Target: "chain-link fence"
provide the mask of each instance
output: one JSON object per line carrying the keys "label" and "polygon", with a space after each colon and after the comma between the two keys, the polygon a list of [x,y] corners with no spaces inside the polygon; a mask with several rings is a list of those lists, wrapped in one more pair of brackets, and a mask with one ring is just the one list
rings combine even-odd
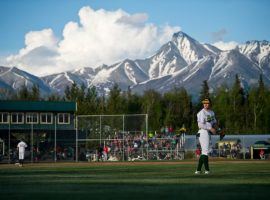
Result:
{"label": "chain-link fence", "polygon": [[184,153],[183,149],[181,145],[180,138],[163,138],[147,137],[145,133],[141,132],[142,133],[120,133],[116,135],[110,139],[98,139],[79,140],[78,144],[79,148],[79,161],[125,161],[148,160],[180,160],[184,159]]}
{"label": "chain-link fence", "polygon": [[184,152],[183,148],[184,142],[184,135],[177,134],[172,132],[160,133],[148,131],[148,114],[134,114],[130,115],[99,115],[77,116],[77,144],[78,161],[124,161],[147,160],[167,160],[184,159]]}
{"label": "chain-link fence", "polygon": [[[200,154],[200,147],[195,135],[185,135],[175,131],[155,132],[148,131],[148,116],[144,114],[136,115],[99,115],[79,116],[70,119],[72,125],[60,125],[57,121],[57,115],[53,116],[51,124],[35,124],[33,119],[29,120],[24,125],[16,124],[4,124],[5,128],[0,131],[0,163],[16,163],[18,160],[17,144],[21,138],[28,146],[25,153],[25,161],[28,162],[91,161],[105,160],[112,161],[160,160],[180,160],[186,158],[197,158]],[[220,141],[218,136],[211,136],[211,149],[210,156],[218,158],[239,159],[270,159],[270,135],[226,135],[224,139]]]}

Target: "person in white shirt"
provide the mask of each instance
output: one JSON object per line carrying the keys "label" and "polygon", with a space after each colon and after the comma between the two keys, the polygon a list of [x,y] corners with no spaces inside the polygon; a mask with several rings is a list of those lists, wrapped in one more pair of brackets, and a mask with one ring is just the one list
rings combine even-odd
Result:
{"label": "person in white shirt", "polygon": [[202,101],[203,107],[203,108],[197,115],[197,119],[199,130],[198,132],[199,136],[199,140],[201,147],[202,152],[198,162],[197,171],[196,169],[195,174],[200,174],[202,166],[204,165],[205,169],[205,174],[209,174],[210,173],[209,168],[208,159],[210,140],[210,134],[216,134],[216,130],[214,127],[217,121],[216,120],[214,112],[210,109],[210,103],[211,103],[209,99],[205,99]]}
{"label": "person in white shirt", "polygon": [[23,164],[25,151],[25,148],[27,148],[27,144],[22,140],[21,139],[19,143],[18,143],[17,147],[19,154],[19,166],[21,166],[22,168]]}

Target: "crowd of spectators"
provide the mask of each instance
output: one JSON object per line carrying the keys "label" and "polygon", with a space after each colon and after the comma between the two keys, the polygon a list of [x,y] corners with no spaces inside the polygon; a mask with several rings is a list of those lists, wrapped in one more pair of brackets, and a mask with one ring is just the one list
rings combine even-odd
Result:
{"label": "crowd of spectators", "polygon": [[[234,158],[232,159],[240,158],[241,154],[242,144],[241,146],[240,140],[236,140],[238,141],[229,141],[221,143],[219,143],[217,142],[213,147],[210,152],[210,155],[213,157],[217,157]],[[199,144],[197,144],[197,149],[196,147],[195,154],[196,158],[198,158],[199,157],[201,153],[201,149]]]}
{"label": "crowd of spectators", "polygon": [[[105,140],[104,138],[104,143],[98,146],[95,153],[98,156],[91,156],[93,158],[98,161],[103,160],[140,160],[149,159],[153,160],[176,159],[180,159],[179,152],[184,143],[183,138],[184,128],[176,133],[172,127],[166,127],[157,132],[149,132],[147,136],[145,132],[126,132],[124,133],[120,132],[116,133],[115,132],[113,136],[109,135]],[[91,157],[88,154],[88,158]]]}
{"label": "crowd of spectators", "polygon": [[236,142],[231,143],[229,142],[225,143],[225,142],[221,145],[220,145],[219,149],[215,149],[215,151],[219,151],[215,153],[217,154],[221,157],[226,157],[233,158],[235,159],[240,157],[240,153],[242,148],[240,141],[238,141]]}

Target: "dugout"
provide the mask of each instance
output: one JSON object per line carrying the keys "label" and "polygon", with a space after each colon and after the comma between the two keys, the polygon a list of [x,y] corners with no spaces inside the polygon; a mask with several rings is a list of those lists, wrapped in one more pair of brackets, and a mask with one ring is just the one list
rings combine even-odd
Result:
{"label": "dugout", "polygon": [[[266,141],[258,141],[254,143],[250,148],[251,155],[251,159],[269,159],[270,151],[270,143]],[[263,154],[261,157],[260,154],[262,151],[263,153]]]}
{"label": "dugout", "polygon": [[[220,157],[235,158],[238,156],[239,152],[239,140],[221,140],[223,141],[218,141],[216,144],[217,149],[218,147],[218,152],[215,153]],[[215,151],[216,151],[216,149],[212,150]]]}
{"label": "dugout", "polygon": [[0,137],[2,141],[1,147],[3,147],[2,162],[10,162],[8,163],[16,162],[17,156],[17,145],[20,139],[23,139],[28,145],[25,156],[25,160],[29,162],[51,161],[64,160],[75,160],[74,152],[76,147],[76,131],[75,127],[76,117],[75,115],[77,108],[76,102],[67,102],[61,101],[57,102],[51,101],[0,101]]}

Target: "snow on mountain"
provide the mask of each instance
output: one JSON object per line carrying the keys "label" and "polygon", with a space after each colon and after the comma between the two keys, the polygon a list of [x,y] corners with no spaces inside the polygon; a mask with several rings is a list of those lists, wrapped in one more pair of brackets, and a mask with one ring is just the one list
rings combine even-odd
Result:
{"label": "snow on mountain", "polygon": [[249,41],[232,50],[227,51],[223,51],[209,44],[202,44],[183,32],[179,32],[174,34],[171,40],[165,44],[154,54],[148,58],[133,60],[127,59],[111,65],[102,65],[96,68],[87,67],[70,71],[54,74],[39,78],[19,69],[15,68],[0,67],[0,88],[16,90],[23,85],[30,87],[34,84],[38,84],[43,93],[48,93],[52,91],[56,91],[60,94],[64,94],[66,86],[70,86],[75,82],[78,86],[83,84],[87,87],[95,86],[100,94],[107,94],[116,82],[123,91],[131,87],[132,91],[141,94],[146,90],[153,89],[163,93],[169,91],[174,88],[185,87],[189,93],[195,96],[199,93],[203,81],[207,79],[210,88],[215,88],[225,83],[230,86],[234,83],[235,75],[238,74],[244,86],[256,85],[261,73],[266,85],[270,85],[270,43],[267,41]]}
{"label": "snow on mountain", "polygon": [[67,86],[71,87],[72,84],[75,83],[80,86],[81,85],[85,85],[87,88],[90,85],[96,74],[95,70],[86,67],[86,68],[79,69],[71,71],[64,72],[56,74],[45,76],[41,78],[53,89],[61,94],[64,92]]}
{"label": "snow on mountain", "polygon": [[265,75],[265,76],[270,78],[270,42],[264,40],[262,41],[252,40],[254,41],[248,41],[244,44],[239,46],[239,51],[246,56],[252,61],[258,65],[262,70]]}
{"label": "snow on mountain", "polygon": [[11,90],[12,92],[13,88],[11,86],[2,81],[0,81],[0,93],[7,90]]}
{"label": "snow on mountain", "polygon": [[239,45],[239,51],[243,54],[245,55],[252,60],[252,61],[257,63],[260,64],[261,59],[264,57],[269,55],[270,53],[270,44],[269,42],[264,40],[265,41],[259,41],[255,40],[253,41],[248,41],[244,44],[243,45]]}
{"label": "snow on mountain", "polygon": [[[202,81],[207,80],[210,88],[216,88],[224,84],[230,86],[234,83],[236,74],[239,75],[243,85],[246,86],[256,85],[258,82],[259,76],[262,72],[260,68],[237,50],[234,50],[222,52],[217,56],[208,56],[203,58],[172,74],[164,77],[152,80],[133,86],[132,89],[134,91],[141,94],[146,90],[150,88],[158,91],[163,93],[169,91],[175,87],[184,87],[188,92],[194,96],[198,95],[201,89]],[[265,83],[270,86],[270,81],[264,77]]]}
{"label": "snow on mountain", "polygon": [[10,70],[10,68],[8,67],[0,66],[0,75]]}
{"label": "snow on mountain", "polygon": [[10,68],[4,67],[0,67],[0,83],[1,81],[3,86],[4,84],[6,89],[11,89],[14,91],[18,90],[19,89],[23,86],[25,86],[29,89],[30,89],[35,85],[37,85],[39,88],[42,95],[46,95],[50,93],[51,92],[51,88],[41,79],[40,78],[26,72],[15,67]]}
{"label": "snow on mountain", "polygon": [[[234,83],[236,74],[238,74],[244,86],[251,86],[257,84],[260,75],[262,73],[266,84],[270,86],[270,53],[269,42],[264,41],[260,42],[256,42],[257,46],[260,46],[259,52],[254,46],[247,46],[252,44],[248,42],[246,48],[241,47],[228,51],[223,51],[209,44],[201,44],[197,41],[181,31],[173,35],[172,43],[178,48],[180,56],[190,65],[188,65],[166,76],[162,77],[139,84],[132,87],[134,91],[141,93],[147,89],[155,89],[163,93],[168,91],[175,87],[184,87],[192,94],[196,95],[200,91],[202,82],[207,80],[211,88],[216,88],[224,83],[230,86]],[[256,60],[250,58],[255,54],[256,56]]]}
{"label": "snow on mountain", "polygon": [[97,87],[98,91],[102,91],[105,92],[115,84],[113,83],[117,83],[119,87],[123,90],[127,90],[129,86],[142,82],[149,79],[149,77],[141,68],[137,63],[131,60],[128,59],[124,60],[124,61],[102,69],[98,72],[92,81],[91,85]]}
{"label": "snow on mountain", "polygon": [[48,85],[56,91],[62,95],[67,86],[71,87],[72,84],[75,83],[78,85],[82,85],[83,83],[86,87],[86,83],[85,79],[84,79],[79,76],[75,76],[77,75],[70,73],[72,72],[64,72],[62,73],[56,74],[43,77],[42,78]]}
{"label": "snow on mountain", "polygon": [[173,88],[185,87],[189,92],[191,94],[196,94],[201,89],[201,85],[204,80],[207,80],[211,73],[212,67],[214,64],[214,58],[210,56],[203,58],[172,74],[162,77],[147,81],[148,82],[141,83],[132,87],[132,89],[134,92],[142,94],[145,91],[149,89],[154,89],[162,93],[170,91]]}
{"label": "snow on mountain", "polygon": [[216,55],[222,51],[217,48],[208,44],[203,45],[183,32],[179,32],[174,34],[172,40],[165,44],[158,50],[156,54],[146,59],[142,60],[135,60],[148,75],[149,75],[150,79],[161,77],[171,74],[204,57],[211,55]]}
{"label": "snow on mountain", "polygon": [[181,69],[186,66],[187,66],[187,63],[182,57],[179,53],[178,49],[173,42],[170,41],[164,45],[158,50],[156,54],[147,59],[143,60],[138,60],[134,61],[137,62],[145,72],[146,73],[147,73],[150,78],[151,79],[171,74]]}
{"label": "snow on mountain", "polygon": [[214,46],[206,43],[207,44],[203,44],[204,47],[209,51],[215,55],[217,55],[222,52],[221,50]]}
{"label": "snow on mountain", "polygon": [[[209,84],[215,85],[215,87],[217,87],[225,83],[229,86],[233,84],[235,79],[235,75],[238,74],[240,77],[242,82],[245,86],[249,86],[254,85],[258,83],[259,75],[262,74],[262,70],[254,63],[236,49],[228,51],[227,51],[220,53],[216,59],[216,62],[212,69],[212,72],[209,80]],[[267,83],[269,83],[269,80],[268,82],[266,78]]]}
{"label": "snow on mountain", "polygon": [[200,43],[186,34],[186,33],[179,31],[181,32],[176,33],[173,35],[172,42],[176,45],[178,49],[180,54],[188,64],[190,64],[202,58],[213,54],[212,50],[210,51],[206,48]]}

